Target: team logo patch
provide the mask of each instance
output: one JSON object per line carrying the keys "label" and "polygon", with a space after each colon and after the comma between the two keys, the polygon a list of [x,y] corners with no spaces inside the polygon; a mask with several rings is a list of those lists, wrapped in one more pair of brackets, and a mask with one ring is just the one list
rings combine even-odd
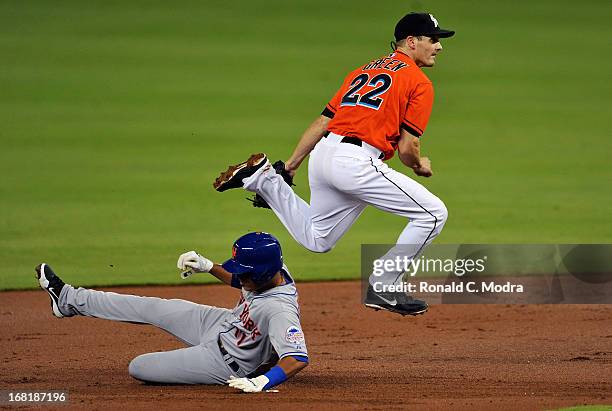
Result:
{"label": "team logo patch", "polygon": [[286,334],[286,338],[287,342],[295,344],[298,344],[304,342],[304,335],[302,331],[298,328],[294,326],[292,326],[287,329]]}

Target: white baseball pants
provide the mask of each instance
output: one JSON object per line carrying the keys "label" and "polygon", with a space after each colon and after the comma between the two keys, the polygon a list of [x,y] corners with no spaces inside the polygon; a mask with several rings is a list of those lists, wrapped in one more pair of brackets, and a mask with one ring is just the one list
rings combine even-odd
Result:
{"label": "white baseball pants", "polygon": [[[381,151],[363,142],[362,147],[341,142],[342,136],[331,133],[326,137],[322,138],[310,154],[309,164],[310,204],[301,199],[271,167],[263,167],[252,176],[243,180],[245,189],[259,194],[264,198],[295,240],[311,251],[328,252],[351,226],[368,204],[381,210],[408,218],[410,222],[400,234],[397,243],[415,245],[413,259],[440,233],[447,218],[447,210],[443,202],[420,184],[407,176],[390,168],[378,158]],[[385,282],[393,282],[390,275],[389,280],[379,279]]]}

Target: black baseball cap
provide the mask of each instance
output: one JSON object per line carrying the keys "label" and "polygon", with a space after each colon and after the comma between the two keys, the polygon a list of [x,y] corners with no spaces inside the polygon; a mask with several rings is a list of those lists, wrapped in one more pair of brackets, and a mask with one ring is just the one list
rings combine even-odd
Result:
{"label": "black baseball cap", "polygon": [[438,22],[432,14],[426,13],[413,13],[406,14],[396,25],[394,34],[396,41],[402,40],[409,36],[418,36],[422,35],[429,36],[435,36],[441,38],[446,38],[454,35],[455,31],[448,30],[440,28]]}

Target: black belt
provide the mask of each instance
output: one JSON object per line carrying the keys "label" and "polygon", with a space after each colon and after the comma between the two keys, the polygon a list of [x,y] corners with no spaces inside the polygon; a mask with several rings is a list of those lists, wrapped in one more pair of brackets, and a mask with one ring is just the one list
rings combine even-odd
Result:
{"label": "black belt", "polygon": [[355,145],[361,147],[362,147],[362,140],[356,137],[343,137],[341,140],[342,143],[346,143]]}
{"label": "black belt", "polygon": [[[341,143],[346,143],[355,145],[361,147],[363,146],[363,142],[359,138],[355,137],[346,136],[341,139]],[[380,156],[379,154],[379,159],[383,159],[385,154],[381,152]],[[324,136],[327,137],[327,135]]]}
{"label": "black belt", "polygon": [[240,369],[239,365],[237,364],[233,358],[232,358],[224,347],[219,337],[218,339],[218,346],[223,358],[226,363],[234,372],[238,373]]}

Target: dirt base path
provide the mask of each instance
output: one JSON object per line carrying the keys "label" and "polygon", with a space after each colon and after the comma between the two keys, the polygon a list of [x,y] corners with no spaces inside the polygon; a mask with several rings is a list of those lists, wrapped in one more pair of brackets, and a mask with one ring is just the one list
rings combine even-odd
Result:
{"label": "dirt base path", "polygon": [[[366,309],[359,302],[359,282],[332,282],[299,284],[302,319],[312,365],[288,383],[280,386],[280,393],[246,395],[221,386],[156,386],[143,384],[129,377],[127,369],[130,360],[141,353],[179,348],[182,344],[169,335],[153,327],[82,318],[55,319],[51,313],[47,296],[43,291],[1,292],[0,325],[1,352],[0,390],[69,390],[71,407],[86,408],[165,409],[169,408],[242,409],[382,409],[547,409],[571,405],[612,403],[612,305],[434,305],[424,316],[408,317]],[[183,299],[230,308],[237,300],[237,291],[224,286],[113,288],[115,292]]]}

